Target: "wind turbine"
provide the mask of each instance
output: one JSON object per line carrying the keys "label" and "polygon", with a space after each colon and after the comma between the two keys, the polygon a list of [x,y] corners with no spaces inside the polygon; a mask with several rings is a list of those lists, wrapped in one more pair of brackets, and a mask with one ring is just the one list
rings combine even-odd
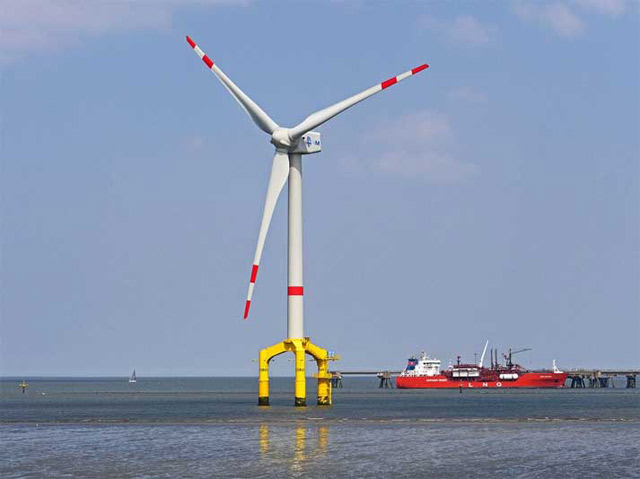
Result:
{"label": "wind turbine", "polygon": [[313,154],[321,151],[321,135],[312,130],[349,108],[379,92],[429,67],[424,64],[375,85],[355,95],[309,115],[299,124],[291,128],[281,127],[235,84],[223,72],[198,46],[188,35],[188,43],[259,128],[270,136],[270,142],[275,146],[275,150],[263,213],[244,311],[244,320],[248,317],[259,266],[267,233],[278,198],[285,184],[289,181],[288,196],[288,281],[287,340],[260,351],[259,405],[269,405],[268,365],[270,360],[277,355],[289,351],[294,352],[296,357],[295,402],[297,406],[306,406],[305,353],[312,355],[318,363],[318,404],[324,405],[331,404],[331,375],[328,371],[328,361],[335,358],[330,356],[329,352],[312,344],[310,340],[304,336],[302,220],[302,155]]}

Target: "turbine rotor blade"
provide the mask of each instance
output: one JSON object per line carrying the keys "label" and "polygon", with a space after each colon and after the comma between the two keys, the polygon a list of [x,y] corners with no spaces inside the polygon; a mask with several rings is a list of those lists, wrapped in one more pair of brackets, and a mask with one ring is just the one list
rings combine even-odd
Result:
{"label": "turbine rotor blade", "polygon": [[198,46],[188,35],[186,39],[195,52],[220,81],[239,104],[261,130],[271,135],[279,126],[252,100],[223,73],[220,69]]}
{"label": "turbine rotor blade", "polygon": [[278,198],[283,188],[287,181],[289,173],[289,160],[288,153],[283,150],[276,150],[272,165],[271,173],[268,186],[263,215],[253,264],[244,312],[244,319],[247,319],[249,312],[253,291],[264,245],[271,220]]}
{"label": "turbine rotor blade", "polygon": [[342,101],[314,113],[309,116],[298,125],[289,130],[289,136],[292,141],[296,141],[304,134],[320,125],[349,108],[377,93],[407,78],[428,68],[429,64],[424,64],[397,76],[389,79]]}

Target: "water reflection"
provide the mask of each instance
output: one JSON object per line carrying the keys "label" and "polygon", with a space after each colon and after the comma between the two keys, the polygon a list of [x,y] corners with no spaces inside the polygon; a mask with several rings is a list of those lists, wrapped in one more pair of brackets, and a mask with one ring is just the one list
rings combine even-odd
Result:
{"label": "water reflection", "polygon": [[303,464],[306,459],[305,453],[306,447],[306,437],[307,431],[306,427],[298,426],[295,431],[295,440],[293,460],[291,469],[295,472],[302,472]]}
{"label": "water reflection", "polygon": [[329,443],[329,426],[310,427],[301,424],[293,428],[271,425],[264,423],[259,426],[259,448],[262,456],[275,454],[290,458],[290,467],[293,472],[302,472],[307,461],[326,457]]}
{"label": "water reflection", "polygon": [[329,428],[326,426],[322,426],[318,428],[318,452],[321,456],[326,454],[329,441]]}
{"label": "water reflection", "polygon": [[261,454],[264,455],[268,452],[269,448],[269,429],[267,424],[261,424],[259,430],[259,441]]}

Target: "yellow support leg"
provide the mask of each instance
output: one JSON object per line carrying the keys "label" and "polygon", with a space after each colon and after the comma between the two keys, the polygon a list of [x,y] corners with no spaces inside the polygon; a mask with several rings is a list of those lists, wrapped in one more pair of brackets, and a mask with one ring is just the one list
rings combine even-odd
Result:
{"label": "yellow support leg", "polygon": [[272,358],[287,351],[288,349],[286,342],[281,342],[261,350],[259,354],[259,397],[258,406],[269,406],[269,363]]}
{"label": "yellow support leg", "polygon": [[331,392],[331,376],[328,372],[328,359],[317,359],[318,369],[318,393],[317,395],[318,405],[331,405],[332,401]]}
{"label": "yellow support leg", "polygon": [[305,361],[306,361],[304,345],[300,341],[293,340],[295,344],[295,362],[296,366],[295,371],[295,406],[303,407],[306,406],[306,386]]}
{"label": "yellow support leg", "polygon": [[328,370],[329,358],[328,351],[313,344],[307,339],[306,346],[306,351],[315,358],[318,366],[318,374],[313,376],[318,379],[318,389],[317,400],[318,405],[332,405],[332,400],[331,375]]}
{"label": "yellow support leg", "polygon": [[259,354],[259,397],[258,406],[269,406],[269,360],[267,357],[267,349],[262,349]]}

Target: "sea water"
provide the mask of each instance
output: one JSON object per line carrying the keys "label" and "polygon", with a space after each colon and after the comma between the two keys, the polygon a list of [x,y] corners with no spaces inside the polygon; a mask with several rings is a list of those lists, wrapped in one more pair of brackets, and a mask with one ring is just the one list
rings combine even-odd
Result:
{"label": "sea water", "polygon": [[315,407],[313,381],[308,382],[308,408],[293,408],[293,378],[272,378],[271,407],[258,407],[256,378],[141,378],[131,385],[126,378],[30,379],[26,394],[22,394],[18,379],[0,380],[0,478],[37,478],[60,477],[83,478],[277,478],[281,477],[328,478],[404,477],[419,478],[617,478],[640,477],[640,389],[480,390],[412,390],[378,389],[376,378],[344,378],[344,388],[334,390],[334,406]]}

